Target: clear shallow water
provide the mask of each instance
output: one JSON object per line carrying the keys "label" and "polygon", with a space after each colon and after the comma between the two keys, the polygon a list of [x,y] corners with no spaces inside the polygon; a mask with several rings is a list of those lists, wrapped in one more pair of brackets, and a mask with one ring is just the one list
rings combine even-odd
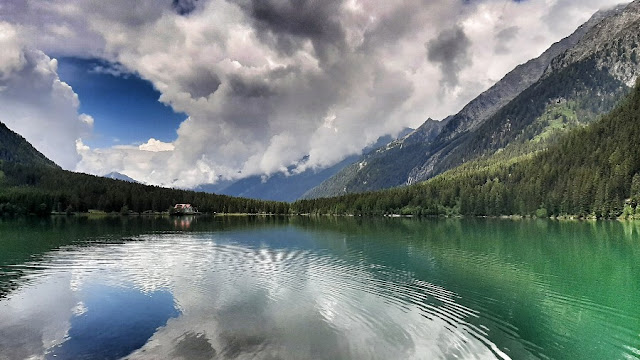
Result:
{"label": "clear shallow water", "polygon": [[103,219],[99,220],[56,218],[49,221],[13,220],[0,222],[0,359],[44,358],[51,359],[214,359],[453,359],[546,359],[640,359],[640,223],[484,220],[330,219],[288,218]]}

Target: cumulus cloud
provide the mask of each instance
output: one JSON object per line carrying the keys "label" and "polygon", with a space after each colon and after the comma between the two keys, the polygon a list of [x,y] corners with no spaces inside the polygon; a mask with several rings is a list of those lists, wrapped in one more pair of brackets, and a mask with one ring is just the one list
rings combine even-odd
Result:
{"label": "cumulus cloud", "polygon": [[147,143],[146,143],[139,145],[138,149],[140,150],[154,152],[169,151],[173,151],[175,148],[173,144],[160,141],[153,138],[150,138]]}
{"label": "cumulus cloud", "polygon": [[[97,173],[119,171],[149,183],[182,186],[280,171],[295,163],[304,169],[330,165],[374,142],[380,135],[399,132],[405,126],[417,127],[428,117],[442,118],[455,112],[514,67],[541,53],[552,43],[568,35],[600,7],[615,4],[617,0],[518,2],[504,0],[458,1],[382,1],[339,0],[317,1],[242,0],[166,0],[112,1],[86,0],[54,2],[11,1],[4,4],[0,18],[18,25],[30,45],[56,54],[98,57],[117,64],[153,83],[161,94],[160,101],[189,116],[180,126],[170,151],[152,152],[134,146],[83,150],[78,170]],[[10,60],[2,68],[22,62],[19,56],[3,53]],[[558,26],[554,11],[570,14]]]}
{"label": "cumulus cloud", "polygon": [[0,52],[0,80],[5,80],[15,71],[23,67],[26,60],[25,59],[17,33],[13,26],[8,23],[0,22],[0,47],[3,49]]}
{"label": "cumulus cloud", "polygon": [[[92,149],[80,139],[76,141],[76,152],[80,155],[81,159],[77,166],[80,171],[93,174],[102,175],[107,174],[117,169],[121,172],[137,180],[144,181],[150,177],[153,178],[156,174],[163,175],[168,161],[171,155],[171,151],[151,151],[145,150],[150,142],[138,146],[130,145],[118,145],[110,148],[102,149]],[[161,181],[157,184],[164,184]],[[170,185],[169,180],[166,185]],[[147,148],[155,148],[151,146]]]}
{"label": "cumulus cloud", "polygon": [[81,122],[89,126],[90,127],[92,127],[94,123],[94,120],[92,116],[85,114],[80,114],[78,118]]}
{"label": "cumulus cloud", "polygon": [[85,114],[78,114],[79,100],[72,88],[58,77],[56,60],[49,57],[42,52],[22,45],[16,29],[8,23],[0,23],[0,109],[0,121],[4,123],[11,129],[21,135],[45,155],[64,168],[73,170],[80,159],[75,150],[75,140],[89,134],[93,125],[93,118]]}
{"label": "cumulus cloud", "polygon": [[174,9],[178,14],[182,15],[186,15],[192,12],[196,9],[196,5],[198,0],[173,0],[172,5]]}

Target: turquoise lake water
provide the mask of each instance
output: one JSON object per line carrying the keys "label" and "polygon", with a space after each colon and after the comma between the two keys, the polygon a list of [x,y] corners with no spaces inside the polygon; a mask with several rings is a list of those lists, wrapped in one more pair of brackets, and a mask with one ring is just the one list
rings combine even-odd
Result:
{"label": "turquoise lake water", "polygon": [[1,220],[0,225],[0,359],[509,359],[640,359],[640,222],[564,222],[540,220],[460,219],[389,219],[278,217],[105,218],[97,219],[55,217],[47,220],[31,219]]}

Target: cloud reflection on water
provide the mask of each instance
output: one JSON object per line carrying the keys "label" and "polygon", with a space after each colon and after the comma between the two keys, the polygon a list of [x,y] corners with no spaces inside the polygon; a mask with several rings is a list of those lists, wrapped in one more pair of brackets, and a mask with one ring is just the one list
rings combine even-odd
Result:
{"label": "cloud reflection on water", "polygon": [[[159,327],[142,347],[127,356],[131,359],[191,358],[324,359],[349,358],[452,358],[497,358],[483,342],[490,344],[481,331],[466,323],[465,318],[475,315],[473,311],[455,303],[456,294],[435,285],[416,280],[409,274],[371,263],[362,252],[349,250],[339,238],[326,240],[338,247],[339,257],[325,249],[310,249],[293,246],[282,248],[262,236],[262,232],[235,232],[231,233],[146,235],[122,244],[106,244],[87,247],[67,247],[49,254],[34,272],[38,280],[16,291],[0,307],[9,308],[19,303],[29,311],[0,312],[11,321],[0,321],[0,334],[12,332],[10,323],[30,324],[37,329],[59,326],[42,346],[45,335],[25,338],[24,353],[34,354],[56,344],[75,342],[73,309],[82,301],[87,310],[80,317],[97,317],[93,327],[85,328],[89,332],[109,328],[116,338],[131,330],[131,316],[138,316],[141,322]],[[118,289],[115,294],[129,294],[108,305],[96,310],[91,301],[110,293],[99,289]],[[26,299],[56,299],[56,307],[47,307],[46,312],[51,318],[41,316]],[[284,231],[276,233],[281,243],[309,236],[299,231]],[[175,314],[167,310],[165,301],[171,298],[171,309],[178,309]],[[137,299],[139,307],[127,308],[132,299]],[[145,319],[169,319],[165,323]],[[60,285],[61,276],[68,285]],[[163,301],[153,301],[159,294]]]}

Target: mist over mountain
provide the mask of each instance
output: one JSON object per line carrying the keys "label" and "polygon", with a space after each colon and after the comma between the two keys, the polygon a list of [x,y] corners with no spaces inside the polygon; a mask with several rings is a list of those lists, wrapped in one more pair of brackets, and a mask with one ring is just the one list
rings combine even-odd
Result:
{"label": "mist over mountain", "polygon": [[[235,181],[220,181],[215,184],[206,184],[198,186],[193,190],[233,196],[280,201],[295,201],[306,193],[343,169],[359,161],[361,155],[352,155],[332,166],[321,169],[308,168],[301,172],[297,172],[294,166],[289,167],[288,173],[278,172],[270,176],[253,176]],[[393,136],[387,135],[381,137],[373,144],[362,150],[365,154],[390,143],[395,140]],[[414,130],[406,127],[396,138],[403,138]],[[301,159],[305,161],[308,157]]]}
{"label": "mist over mountain", "polygon": [[134,183],[138,183],[139,182],[123,174],[116,172],[113,172],[103,175],[103,177],[111,179],[120,180]]}
{"label": "mist over mountain", "polygon": [[[344,167],[334,175],[315,187],[308,190],[300,197],[305,199],[319,197],[336,196],[349,192],[350,184],[363,168],[367,168],[372,163],[374,164],[379,161],[384,161],[391,158],[388,154],[402,152],[405,147],[417,144],[428,143],[437,137],[450,119],[440,121],[428,119],[421,127],[398,139],[363,155],[349,165]],[[376,179],[381,182],[392,182],[396,179],[397,175],[405,165],[406,159],[400,159],[403,161],[391,163],[378,173]]]}

